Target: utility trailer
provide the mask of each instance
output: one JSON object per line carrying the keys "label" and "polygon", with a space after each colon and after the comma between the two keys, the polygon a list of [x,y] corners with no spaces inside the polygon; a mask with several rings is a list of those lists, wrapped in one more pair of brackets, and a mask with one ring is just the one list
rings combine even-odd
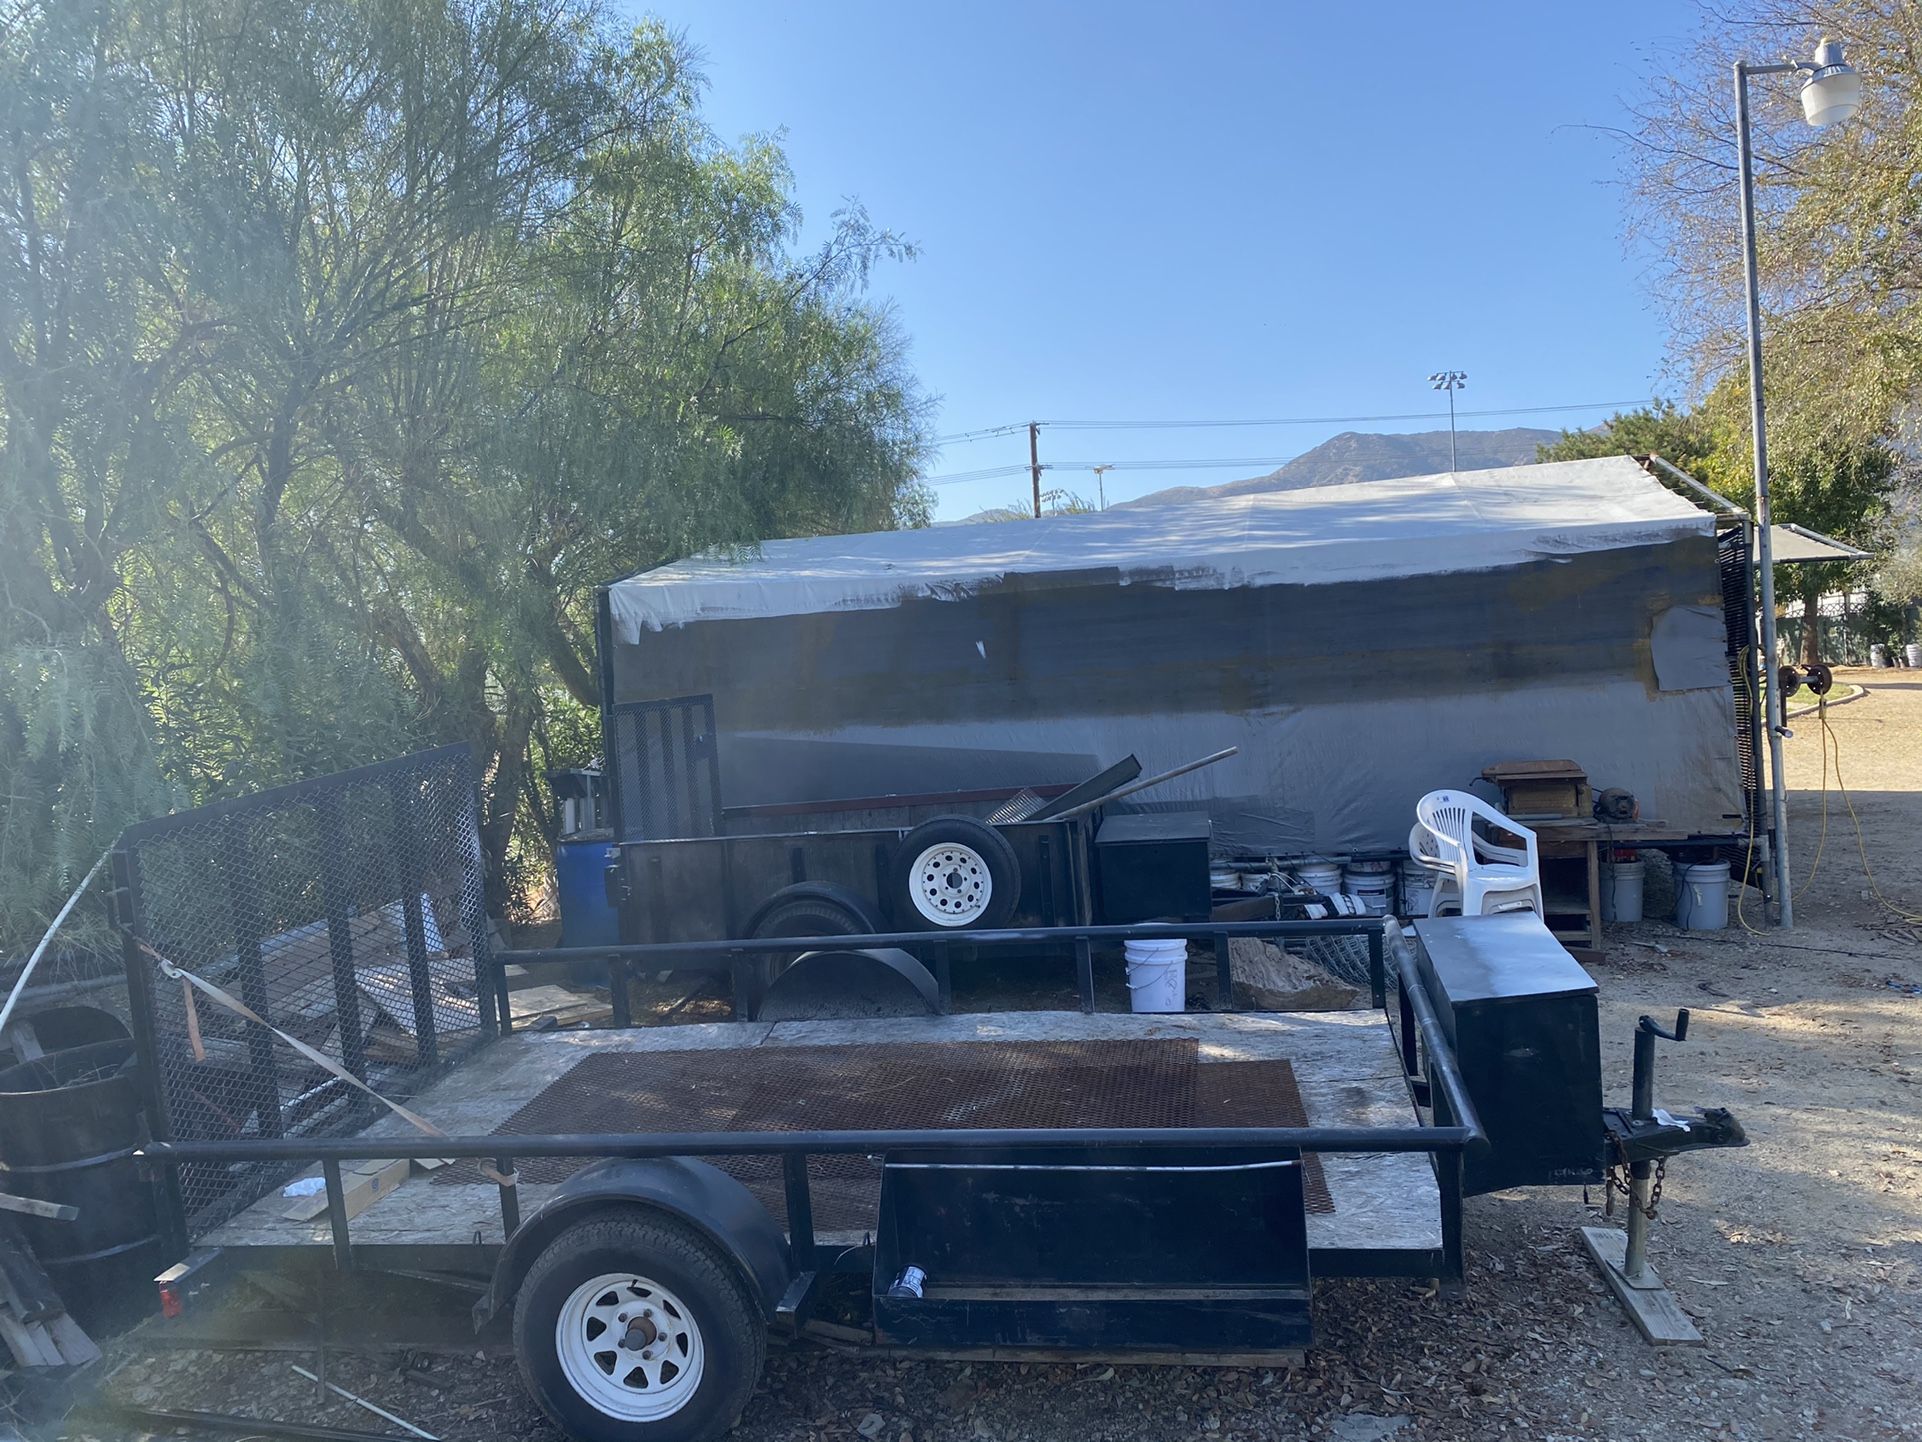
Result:
{"label": "utility trailer", "polygon": [[[170,1313],[228,1268],[329,1260],[337,1268],[468,1280],[477,1325],[507,1313],[526,1385],[566,1434],[586,1441],[718,1437],[754,1388],[770,1328],[809,1332],[821,1307],[881,1352],[948,1357],[1286,1363],[1311,1343],[1314,1279],[1366,1274],[1461,1280],[1463,1197],[1500,1187],[1598,1179],[1605,1165],[1742,1139],[1727,1113],[1658,1114],[1639,1083],[1635,1115],[1602,1106],[1593,984],[1531,916],[1428,922],[1409,935],[1382,918],[1002,928],[934,938],[1092,971],[1125,939],[1184,936],[1216,956],[1214,1008],[1169,1015],[1099,1012],[1085,987],[1074,1009],[845,1020],[749,1021],[538,1031],[515,1027],[505,971],[563,964],[580,953],[494,950],[478,911],[479,853],[468,757],[455,747],[142,824],[122,837],[115,872],[163,1237],[178,1263],[159,1279]],[[1237,1012],[1229,955],[1241,937],[1350,944],[1366,954],[1371,1006],[1350,1012]],[[626,944],[608,953],[631,967],[738,976],[757,957],[809,947],[927,945],[925,932]]]}

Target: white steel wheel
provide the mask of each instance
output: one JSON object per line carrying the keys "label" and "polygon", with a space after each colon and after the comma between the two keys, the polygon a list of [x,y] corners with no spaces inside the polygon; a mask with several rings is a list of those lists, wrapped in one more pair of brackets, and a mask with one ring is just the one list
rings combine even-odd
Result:
{"label": "white steel wheel", "polygon": [[917,912],[926,920],[943,927],[963,927],[975,922],[987,913],[993,899],[994,885],[988,859],[971,847],[957,842],[942,842],[923,850],[910,868],[909,896]]}
{"label": "white steel wheel", "polygon": [[629,1422],[653,1422],[671,1416],[686,1406],[698,1390],[705,1366],[705,1350],[699,1326],[690,1308],[674,1293],[653,1280],[626,1271],[595,1276],[576,1287],[560,1307],[555,1326],[555,1353],[566,1379],[582,1399],[607,1416]]}

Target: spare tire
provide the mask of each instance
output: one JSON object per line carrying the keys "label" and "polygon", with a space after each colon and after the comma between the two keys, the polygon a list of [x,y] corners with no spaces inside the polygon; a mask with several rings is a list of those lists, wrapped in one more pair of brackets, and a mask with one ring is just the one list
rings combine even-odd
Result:
{"label": "spare tire", "polygon": [[1018,858],[1009,842],[990,825],[966,816],[942,816],[913,828],[895,848],[888,866],[887,901],[896,923],[903,929],[994,929],[1009,923],[1020,900],[1021,880]]}

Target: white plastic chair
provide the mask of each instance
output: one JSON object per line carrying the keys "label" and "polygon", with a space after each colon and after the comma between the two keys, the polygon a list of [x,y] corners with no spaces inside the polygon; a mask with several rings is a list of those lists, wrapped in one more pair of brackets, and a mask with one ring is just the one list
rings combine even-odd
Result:
{"label": "white plastic chair", "polygon": [[[1444,906],[1456,906],[1462,915],[1485,915],[1524,908],[1544,912],[1536,834],[1470,793],[1444,790],[1425,795],[1416,806],[1417,823],[1410,836],[1410,857],[1440,872],[1430,903],[1429,916],[1440,916]],[[1520,849],[1497,844],[1475,830],[1477,820],[1518,835],[1524,844]]]}

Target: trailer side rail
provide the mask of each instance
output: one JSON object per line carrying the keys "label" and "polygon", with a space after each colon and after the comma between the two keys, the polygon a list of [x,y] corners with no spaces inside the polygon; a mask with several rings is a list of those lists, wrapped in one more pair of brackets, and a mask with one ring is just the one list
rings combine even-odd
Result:
{"label": "trailer side rail", "polygon": [[[1485,1149],[1488,1140],[1434,1005],[1406,944],[1391,949],[1399,1013],[1398,1048],[1416,1119],[1403,1126],[829,1130],[776,1132],[576,1133],[500,1136],[281,1136],[213,1140],[155,1139],[141,1154],[171,1173],[184,1166],[244,1162],[321,1164],[333,1250],[338,1265],[352,1267],[353,1251],[341,1166],[358,1160],[481,1159],[509,1175],[520,1158],[642,1158],[757,1155],[783,1157],[789,1204],[790,1244],[797,1267],[811,1265],[815,1246],[807,1164],[809,1156],[911,1152],[932,1156],[983,1148],[1019,1151],[1137,1148],[1180,1154],[1225,1148],[1325,1153],[1428,1154],[1439,1185],[1443,1275],[1461,1276],[1461,1170],[1464,1153]],[[1229,938],[1368,937],[1372,996],[1385,1008],[1389,986],[1388,926],[1381,918],[1339,918],[1330,920],[1063,927],[939,935],[923,933],[833,938],[777,938],[496,953],[494,967],[571,962],[590,956],[641,967],[739,975],[744,962],[758,954],[843,945],[935,944],[998,947],[1073,944],[1085,1000],[1089,995],[1093,942],[1154,937],[1205,938],[1215,943],[1224,1009],[1233,1009],[1227,966]],[[503,1236],[512,1236],[521,1222],[518,1190],[499,1188]]]}

